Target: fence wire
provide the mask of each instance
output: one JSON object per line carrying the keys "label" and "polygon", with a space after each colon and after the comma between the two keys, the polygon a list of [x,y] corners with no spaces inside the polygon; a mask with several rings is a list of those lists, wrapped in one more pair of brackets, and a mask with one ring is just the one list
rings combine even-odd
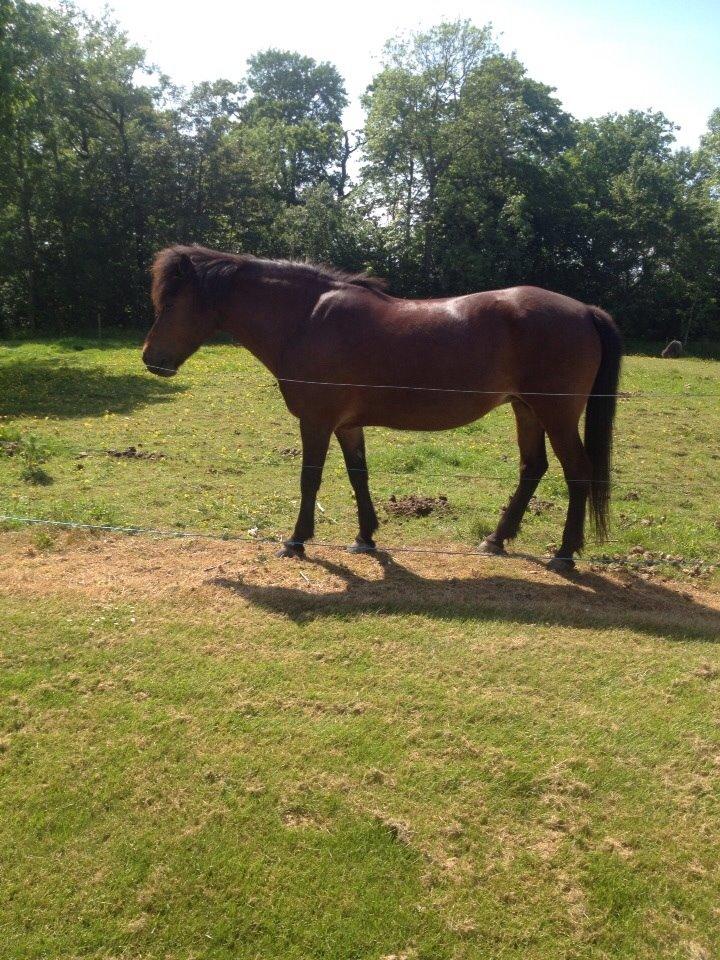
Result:
{"label": "fence wire", "polygon": [[[294,541],[275,536],[253,536],[249,534],[239,534],[162,529],[149,527],[94,524],[7,515],[0,515],[0,522],[94,532],[113,533],[136,536],[148,536],[166,539],[208,540],[218,542],[239,542],[280,547],[286,544],[293,545]],[[413,547],[401,543],[363,549],[362,553],[377,556],[399,554],[468,557],[479,559],[497,559],[497,554],[488,554],[475,550],[461,550],[438,547]],[[575,557],[573,562],[589,566],[626,566],[637,567],[648,566],[642,555],[617,557],[604,555],[600,557]],[[313,539],[306,544],[313,548],[348,553],[348,544],[339,542]],[[516,559],[544,563],[553,558],[523,552],[511,553],[502,556]],[[686,565],[690,567],[700,565],[706,568],[720,565],[720,558],[710,560],[687,559]],[[652,556],[652,565],[676,565],[676,561]]]}

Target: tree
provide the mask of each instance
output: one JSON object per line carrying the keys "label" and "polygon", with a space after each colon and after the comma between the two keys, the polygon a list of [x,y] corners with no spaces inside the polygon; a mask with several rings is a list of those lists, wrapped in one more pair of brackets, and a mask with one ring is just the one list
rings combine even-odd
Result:
{"label": "tree", "polygon": [[714,221],[720,231],[720,108],[716,108],[711,115],[708,122],[708,129],[701,139],[699,148],[695,159],[699,185],[705,193],[707,200],[711,207]]}
{"label": "tree", "polygon": [[494,278],[497,282],[532,269],[535,239],[533,218],[540,195],[543,165],[568,142],[570,123],[547,87],[529,80],[518,60],[501,55],[487,26],[481,29],[462,19],[387,45],[385,67],[373,81],[365,97],[367,157],[364,175],[376,188],[377,205],[396,254],[399,272],[416,291],[468,289]]}
{"label": "tree", "polygon": [[[268,256],[322,259],[355,271],[368,267],[387,277],[398,295],[443,295],[522,283],[547,286],[612,309],[632,337],[720,337],[720,110],[714,111],[698,151],[676,150],[673,124],[660,113],[637,111],[576,122],[562,108],[550,88],[530,78],[518,60],[499,51],[489,28],[458,20],[387,43],[384,63],[364,97],[366,127],[352,134],[341,127],[347,96],[337,69],[296,52],[268,50],[251,57],[245,77],[201,82],[186,92],[147,66],[144,55],[109,16],[91,19],[64,2],[57,10],[26,0],[0,0],[0,327],[4,330],[81,330],[110,324],[145,325],[150,318],[148,265],[155,249],[173,242],[193,242]],[[361,173],[350,182],[350,157],[362,150]]]}
{"label": "tree", "polygon": [[37,199],[45,184],[43,144],[48,125],[45,90],[54,55],[60,48],[60,42],[52,27],[62,25],[60,20],[42,12],[40,8],[23,2],[13,3],[2,7],[0,51],[2,95],[0,99],[0,153],[4,159],[0,171],[0,237],[2,260],[0,316],[21,315],[29,329],[35,328],[42,301],[38,241],[41,228],[38,222],[42,208]]}
{"label": "tree", "polygon": [[343,82],[335,67],[328,63],[317,63],[311,58],[293,52],[270,49],[252,56],[248,62],[247,84],[251,94],[244,115],[246,122],[255,129],[255,145],[264,155],[264,163],[274,171],[278,191],[286,202],[294,205],[302,202],[303,192],[325,181],[338,188],[345,145],[342,127],[342,112],[348,102]]}
{"label": "tree", "polygon": [[144,66],[142,51],[131,45],[111,20],[91,21],[67,6],[56,12],[20,0],[13,4],[5,40],[10,48],[9,86],[13,92],[3,118],[2,135],[8,147],[9,162],[0,205],[4,222],[2,239],[11,248],[14,235],[22,236],[21,253],[24,269],[18,270],[11,253],[8,264],[16,283],[3,283],[3,309],[18,313],[12,299],[18,277],[24,278],[25,323],[29,326],[69,320],[72,311],[94,310],[98,304],[113,313],[128,302],[126,293],[116,296],[119,285],[131,291],[129,305],[139,310],[148,255],[147,206],[139,160],[139,145],[145,120],[152,114],[152,93],[134,84],[134,74]]}
{"label": "tree", "polygon": [[660,339],[681,336],[691,313],[697,311],[699,298],[706,296],[706,265],[712,253],[712,232],[708,217],[693,186],[692,158],[687,151],[673,152],[675,126],[661,113],[631,111],[624,115],[611,115],[580,124],[576,146],[565,157],[571,184],[572,203],[568,208],[567,235],[574,237],[575,289],[586,291],[585,297],[600,301],[616,312],[628,333]]}
{"label": "tree", "polygon": [[720,108],[716,108],[709,118],[707,132],[701,139],[699,148],[692,161],[693,185],[693,196],[702,213],[702,217],[708,224],[709,242],[705,244],[703,269],[700,282],[695,288],[702,286],[702,292],[698,292],[694,307],[687,320],[686,337],[690,334],[720,338]]}
{"label": "tree", "polygon": [[466,80],[452,142],[452,158],[442,183],[438,204],[439,266],[445,288],[452,292],[522,283],[549,283],[553,265],[558,257],[558,236],[554,226],[559,188],[556,161],[573,141],[573,124],[548,87],[530,79],[516,58],[495,54],[486,58]]}

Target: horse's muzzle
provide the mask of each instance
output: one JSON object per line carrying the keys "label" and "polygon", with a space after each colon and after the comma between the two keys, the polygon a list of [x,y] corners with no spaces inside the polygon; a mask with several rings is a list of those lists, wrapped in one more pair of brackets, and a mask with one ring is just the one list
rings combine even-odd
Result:
{"label": "horse's muzzle", "polygon": [[149,372],[162,377],[173,377],[177,372],[177,367],[170,361],[162,357],[154,357],[143,352],[142,360]]}
{"label": "horse's muzzle", "polygon": [[172,377],[176,375],[178,369],[168,368],[170,367],[155,366],[151,364],[145,364],[148,371],[158,376],[165,377]]}

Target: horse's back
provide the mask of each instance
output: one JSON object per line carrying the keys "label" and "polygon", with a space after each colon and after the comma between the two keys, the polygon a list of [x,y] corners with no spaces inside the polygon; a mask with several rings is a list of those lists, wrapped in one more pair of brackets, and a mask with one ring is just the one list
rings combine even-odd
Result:
{"label": "horse's back", "polygon": [[511,397],[543,393],[589,392],[599,363],[600,350],[589,307],[568,297],[535,287],[516,287],[442,299],[402,300],[359,289],[334,291],[320,300],[310,320],[287,355],[282,375],[291,379],[363,385],[340,393],[323,388],[284,388],[291,410],[312,393],[318,406],[337,406],[342,423],[375,424],[414,429],[442,429],[470,422]]}
{"label": "horse's back", "polygon": [[518,286],[432,301],[399,301],[386,313],[386,327],[398,326],[410,340],[432,339],[436,350],[443,346],[456,355],[457,369],[468,368],[476,376],[485,377],[490,367],[521,373],[524,381],[529,370],[537,376],[543,367],[544,375],[556,376],[558,367],[573,362],[577,368],[586,357],[592,371],[599,360],[599,344],[590,307],[573,298],[538,287]]}

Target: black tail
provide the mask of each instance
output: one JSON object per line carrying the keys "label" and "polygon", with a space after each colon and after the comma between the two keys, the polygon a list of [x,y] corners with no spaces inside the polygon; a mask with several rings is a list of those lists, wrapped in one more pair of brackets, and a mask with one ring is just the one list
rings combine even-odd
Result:
{"label": "black tail", "polygon": [[608,518],[611,490],[611,464],[614,420],[617,402],[616,397],[620,375],[623,350],[622,340],[619,330],[610,315],[596,307],[590,307],[593,321],[601,342],[602,358],[586,407],[585,426],[585,447],[592,464],[593,471],[589,500],[590,512],[598,540],[606,540],[608,529]]}

